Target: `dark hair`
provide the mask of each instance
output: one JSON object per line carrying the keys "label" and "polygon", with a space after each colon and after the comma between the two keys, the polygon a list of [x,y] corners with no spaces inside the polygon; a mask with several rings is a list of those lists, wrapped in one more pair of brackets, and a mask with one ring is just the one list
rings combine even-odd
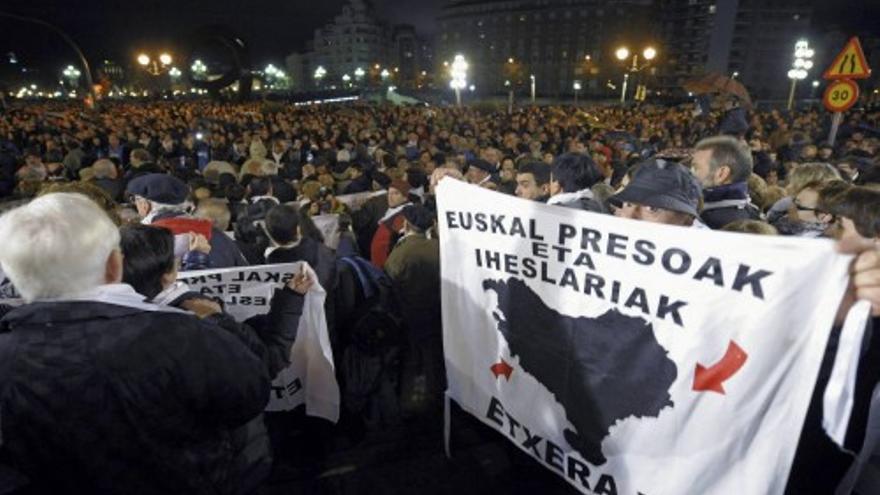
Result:
{"label": "dark hair", "polygon": [[880,165],[873,165],[860,172],[860,173],[855,182],[858,185],[875,184],[880,183]]}
{"label": "dark hair", "polygon": [[844,217],[851,219],[857,231],[862,236],[868,238],[880,237],[880,191],[861,186],[854,186],[846,187],[836,186],[835,181],[825,186],[820,192],[820,198],[817,206],[821,210],[832,215]]}
{"label": "dark hair", "polygon": [[121,240],[120,244],[123,255],[123,282],[129,284],[139,293],[151,300],[163,290],[161,277],[175,268],[174,249],[174,235],[166,228],[137,224],[120,228]]}
{"label": "dark hair", "polygon": [[549,183],[550,179],[551,167],[542,162],[529,161],[521,164],[516,174],[532,174],[537,185],[544,185]]}
{"label": "dark hair", "polygon": [[296,207],[287,205],[277,205],[268,212],[265,219],[265,224],[267,232],[276,243],[281,244],[288,244],[294,242],[298,239],[298,234],[297,230],[300,225],[300,213]]}
{"label": "dark hair", "polygon": [[250,182],[248,186],[250,193],[250,197],[259,196],[263,196],[268,195],[272,187],[272,183],[270,178],[266,177],[255,176]]}
{"label": "dark hair", "polygon": [[573,192],[589,188],[601,181],[604,177],[599,168],[590,156],[586,154],[576,153],[565,153],[555,158],[552,164],[551,169],[552,179],[559,182],[563,192]]}

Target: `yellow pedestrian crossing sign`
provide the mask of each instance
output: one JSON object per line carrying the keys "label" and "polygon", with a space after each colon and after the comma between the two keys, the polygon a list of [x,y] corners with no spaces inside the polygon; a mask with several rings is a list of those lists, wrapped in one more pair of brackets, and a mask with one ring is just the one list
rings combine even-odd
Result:
{"label": "yellow pedestrian crossing sign", "polygon": [[857,37],[852,37],[841,52],[835,58],[832,64],[825,72],[823,78],[827,80],[848,79],[865,79],[870,77],[871,70],[868,65]]}

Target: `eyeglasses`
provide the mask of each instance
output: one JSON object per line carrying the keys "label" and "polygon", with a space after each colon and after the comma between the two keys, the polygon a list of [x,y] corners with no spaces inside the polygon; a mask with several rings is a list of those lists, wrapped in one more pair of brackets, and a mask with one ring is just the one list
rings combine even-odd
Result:
{"label": "eyeglasses", "polygon": [[808,207],[800,204],[796,202],[794,202],[794,204],[795,208],[799,211],[808,211],[816,213],[816,214],[823,213],[822,211],[816,208],[812,207]]}

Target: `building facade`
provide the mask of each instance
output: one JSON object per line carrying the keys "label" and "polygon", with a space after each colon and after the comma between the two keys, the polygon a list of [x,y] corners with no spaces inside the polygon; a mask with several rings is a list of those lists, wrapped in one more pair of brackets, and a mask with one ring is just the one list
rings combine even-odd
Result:
{"label": "building facade", "polygon": [[[371,4],[363,0],[349,0],[340,13],[329,23],[315,31],[314,37],[303,53],[294,53],[285,58],[294,89],[302,90],[383,84],[405,85],[414,84],[425,62],[425,54],[430,52],[427,41],[418,37],[413,27],[408,25],[392,26],[379,21]],[[316,70],[320,67],[324,69],[323,76],[316,79]]]}
{"label": "building facade", "polygon": [[[468,81],[487,93],[505,92],[510,85],[520,89],[530,86],[533,75],[537,93],[552,96],[571,93],[574,82],[579,81],[585,92],[599,94],[610,91],[609,87],[619,83],[630,60],[620,61],[613,56],[617,47],[626,46],[635,53],[647,46],[654,46],[662,55],[662,47],[657,46],[657,38],[651,27],[652,0],[533,0],[471,1],[455,1],[445,7],[439,20],[440,32],[436,40],[436,62],[450,64],[456,54],[462,54],[469,62]],[[438,67],[439,77],[446,77],[442,67]]]}
{"label": "building facade", "polygon": [[[662,84],[669,88],[679,87],[683,81],[710,72],[716,72],[740,79],[747,87],[754,98],[785,98],[790,82],[786,75],[792,64],[795,43],[800,39],[811,39],[810,22],[814,3],[809,0],[657,0],[662,23],[663,45],[667,47],[668,59],[660,71]],[[818,65],[810,71],[809,80],[821,79],[821,69]]]}

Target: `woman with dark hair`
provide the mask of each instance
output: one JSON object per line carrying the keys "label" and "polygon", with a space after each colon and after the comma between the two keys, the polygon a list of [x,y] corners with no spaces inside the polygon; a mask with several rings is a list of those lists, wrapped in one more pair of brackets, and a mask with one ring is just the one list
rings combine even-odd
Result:
{"label": "woman with dark hair", "polygon": [[[304,273],[296,275],[282,289],[276,289],[271,301],[268,318],[255,317],[244,323],[238,323],[229,315],[223,312],[221,307],[216,301],[189,290],[185,284],[176,282],[177,268],[174,253],[174,236],[168,229],[147,225],[134,225],[120,229],[121,237],[120,245],[123,255],[123,282],[131,285],[149,301],[159,305],[175,307],[192,312],[201,318],[211,320],[216,324],[237,336],[252,352],[263,360],[270,376],[274,376],[289,365],[290,350],[295,339],[305,295],[313,283]],[[201,248],[199,244],[204,238],[193,242],[192,247]]]}

